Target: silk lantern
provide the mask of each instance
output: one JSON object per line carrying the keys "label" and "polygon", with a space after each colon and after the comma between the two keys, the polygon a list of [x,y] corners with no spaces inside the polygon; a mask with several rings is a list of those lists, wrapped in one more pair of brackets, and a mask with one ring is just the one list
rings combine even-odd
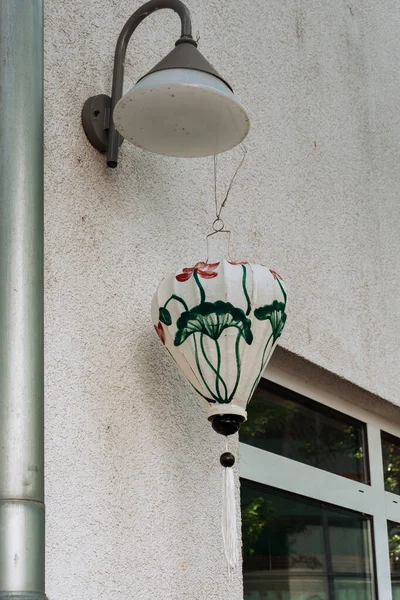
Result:
{"label": "silk lantern", "polygon": [[[236,433],[247,417],[246,409],[283,330],[286,320],[287,297],[283,280],[277,272],[259,264],[222,260],[214,263],[199,262],[194,266],[169,275],[162,280],[154,296],[152,306],[152,318],[157,334],[191,385],[206,403],[208,418],[216,432],[227,436]],[[238,553],[236,522],[235,491],[232,467],[236,458],[230,453],[225,451],[220,460],[224,468],[223,507],[223,528],[224,548],[229,570],[237,567]]]}

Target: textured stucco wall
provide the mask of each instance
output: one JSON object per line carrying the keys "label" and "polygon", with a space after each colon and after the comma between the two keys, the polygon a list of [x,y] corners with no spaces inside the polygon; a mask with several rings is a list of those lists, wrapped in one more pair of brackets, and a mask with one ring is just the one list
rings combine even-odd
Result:
{"label": "textured stucco wall", "polygon": [[[106,171],[104,159],[89,146],[80,125],[81,106],[88,96],[110,90],[113,50],[121,26],[140,2],[129,0],[47,0],[45,42],[46,137],[46,385],[48,594],[51,600],[92,599],[241,600],[240,573],[230,583],[225,574],[220,535],[220,473],[217,460],[222,443],[206,423],[204,408],[176,370],[152,330],[149,313],[151,297],[160,278],[171,270],[205,257],[204,237],[213,219],[212,159],[190,161],[156,157],[124,144],[118,171]],[[232,234],[232,258],[263,262],[283,273],[290,292],[289,319],[282,346],[383,398],[400,404],[399,369],[400,307],[399,249],[400,191],[400,5],[393,0],[354,2],[347,0],[190,0],[195,30],[201,32],[200,50],[232,84],[252,118],[246,165],[237,180],[224,216]],[[180,30],[177,16],[163,10],[144,21],[132,42],[126,63],[127,85],[149,69],[170,49]],[[240,154],[234,152],[221,160],[220,182],[227,184]]]}

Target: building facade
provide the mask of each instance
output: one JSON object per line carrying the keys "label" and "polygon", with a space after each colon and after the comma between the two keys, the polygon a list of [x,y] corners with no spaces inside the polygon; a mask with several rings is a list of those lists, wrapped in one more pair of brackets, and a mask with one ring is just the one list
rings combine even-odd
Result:
{"label": "building facade", "polygon": [[[245,557],[245,600],[373,600],[390,600],[390,570],[386,521],[396,523],[396,500],[384,492],[379,430],[400,437],[400,280],[399,276],[400,94],[400,7],[394,2],[244,0],[240,1],[188,0],[201,51],[228,80],[251,115],[251,131],[246,141],[247,157],[227,203],[223,220],[232,233],[231,258],[263,263],[283,274],[289,296],[287,326],[265,379],[364,424],[370,437],[367,471],[376,479],[354,478],[300,461],[287,450],[262,449],[244,441],[241,447],[242,505],[247,509],[252,498],[263,498],[269,507],[288,505],[285,513],[304,525],[275,533],[286,539],[286,549],[263,549],[261,537],[250,551],[261,556],[259,565]],[[221,477],[218,456],[225,446],[206,420],[204,406],[175,367],[154,333],[150,317],[151,298],[162,276],[206,258],[206,236],[214,219],[212,159],[175,159],[148,154],[124,142],[117,170],[106,169],[104,157],[90,146],[81,127],[81,110],[86,97],[110,91],[114,47],[120,30],[139,2],[124,0],[77,2],[45,1],[45,327],[46,531],[47,591],[49,599],[180,600],[242,600],[244,592],[242,570],[228,578],[220,537]],[[130,44],[125,68],[126,84],[133,83],[171,49],[180,28],[173,11],[159,11],[141,24]],[[345,550],[327,548],[326,538],[356,530],[364,554],[348,552],[346,568],[335,563],[335,550],[343,562]],[[240,155],[234,151],[220,159],[218,177],[220,196],[228,184]],[[353,511],[350,530],[340,519],[329,535],[329,510]],[[358,574],[357,584],[345,586],[343,573]],[[309,496],[315,511],[302,508],[301,502]],[[323,549],[313,552],[317,537],[326,543]],[[296,436],[284,426],[279,435]],[[306,409],[319,415],[318,404]],[[263,531],[268,531],[268,518],[264,516]],[[269,391],[263,397],[268,411]]]}

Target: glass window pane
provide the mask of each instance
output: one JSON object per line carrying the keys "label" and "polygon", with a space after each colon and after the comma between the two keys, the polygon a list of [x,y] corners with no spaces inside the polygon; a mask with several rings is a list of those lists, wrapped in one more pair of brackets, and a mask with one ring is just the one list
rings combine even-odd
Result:
{"label": "glass window pane", "polygon": [[370,577],[372,572],[372,565],[370,561],[366,561],[365,557],[371,554],[369,530],[370,530],[370,520],[361,516],[359,518],[356,513],[343,509],[338,508],[324,507],[324,514],[329,530],[330,547],[332,555],[332,570],[334,574],[338,573],[343,577],[352,577],[357,575]]}
{"label": "glass window pane", "polygon": [[370,519],[364,515],[284,492],[243,479],[241,485],[244,579],[244,600],[376,600],[370,529],[371,525]]}
{"label": "glass window pane", "polygon": [[381,433],[382,449],[384,474],[385,490],[396,494],[400,494],[400,439],[382,431]]}
{"label": "glass window pane", "polygon": [[392,594],[393,600],[400,600],[400,524],[392,522],[388,522],[389,553],[390,557],[392,589]]}
{"label": "glass window pane", "polygon": [[344,414],[302,396],[273,383],[262,379],[248,407],[248,421],[242,425],[240,432],[240,440],[245,443],[318,468],[364,483],[369,483],[366,452],[366,435],[365,424]]}
{"label": "glass window pane", "polygon": [[367,583],[361,580],[358,581],[354,579],[350,580],[342,579],[334,581],[334,600],[372,600],[376,597],[370,582]]}

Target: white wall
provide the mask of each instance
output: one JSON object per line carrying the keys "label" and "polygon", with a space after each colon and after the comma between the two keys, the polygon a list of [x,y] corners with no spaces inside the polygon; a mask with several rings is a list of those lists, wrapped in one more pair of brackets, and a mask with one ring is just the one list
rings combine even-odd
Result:
{"label": "white wall", "polygon": [[[48,595],[50,599],[181,600],[238,600],[242,597],[240,573],[231,582],[226,578],[220,536],[220,471],[217,460],[223,443],[206,422],[203,406],[177,371],[154,334],[149,314],[151,297],[160,279],[167,273],[205,258],[205,236],[213,219],[212,159],[189,160],[158,157],[123,144],[118,170],[108,171],[104,159],[88,144],[80,124],[80,111],[87,96],[110,91],[114,45],[123,23],[139,4],[138,0],[46,0],[46,82],[46,383]],[[340,0],[189,0],[195,31],[200,31],[200,49],[230,83],[251,113],[252,129],[247,142],[248,158],[226,207],[225,222],[233,232],[232,258],[264,262],[283,274],[290,292],[289,318],[282,344],[286,349],[387,400],[400,404],[399,363],[400,314],[399,241],[400,203],[400,5],[393,0],[355,2]],[[179,33],[179,19],[169,11],[160,11],[143,22],[132,40],[126,64],[127,86],[150,68],[171,48]],[[233,152],[221,161],[220,181],[227,184],[240,154]]]}

